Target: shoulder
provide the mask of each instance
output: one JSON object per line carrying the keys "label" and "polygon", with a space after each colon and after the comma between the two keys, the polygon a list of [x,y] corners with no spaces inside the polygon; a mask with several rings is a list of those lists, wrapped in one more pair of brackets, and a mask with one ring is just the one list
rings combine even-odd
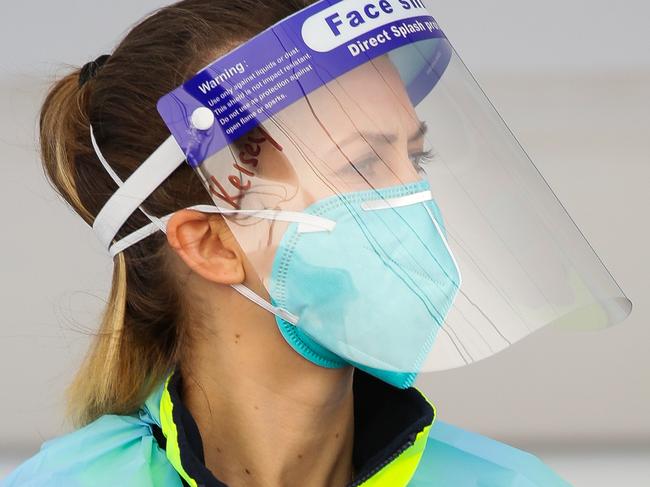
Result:
{"label": "shoulder", "polygon": [[455,485],[479,485],[483,487],[569,487],[571,485],[562,479],[535,456],[486,437],[471,433],[442,422],[436,421],[431,429],[423,457],[409,487],[433,487]]}
{"label": "shoulder", "polygon": [[149,424],[136,416],[105,415],[83,428],[44,443],[38,453],[18,467],[12,474],[0,483],[0,487],[51,487],[64,485],[68,487],[105,487],[118,485],[126,487],[145,486],[181,487],[181,481],[154,438]]}

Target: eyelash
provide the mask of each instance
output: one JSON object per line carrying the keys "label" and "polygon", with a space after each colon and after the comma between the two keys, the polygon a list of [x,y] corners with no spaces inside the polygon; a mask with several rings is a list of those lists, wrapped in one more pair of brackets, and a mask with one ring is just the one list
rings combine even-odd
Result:
{"label": "eyelash", "polygon": [[[427,165],[430,162],[435,159],[436,153],[431,149],[425,151],[409,154],[409,158],[416,170],[421,171],[423,170],[423,166]],[[374,163],[374,158],[372,163],[370,159],[366,159],[358,163],[352,165],[357,171],[362,170],[369,167]],[[351,166],[348,170],[354,170]]]}
{"label": "eyelash", "polygon": [[433,160],[435,155],[432,149],[408,155],[416,169],[420,170],[426,165]]}

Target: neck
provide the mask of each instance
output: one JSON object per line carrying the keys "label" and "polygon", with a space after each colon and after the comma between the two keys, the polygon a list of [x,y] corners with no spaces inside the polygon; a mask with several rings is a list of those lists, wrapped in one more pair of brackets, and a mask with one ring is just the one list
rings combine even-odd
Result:
{"label": "neck", "polygon": [[281,336],[273,318],[244,303],[237,303],[238,315],[225,320],[221,307],[219,324],[196,340],[182,365],[183,383],[183,401],[196,421],[202,438],[206,465],[217,478],[231,487],[302,485],[308,477],[310,486],[346,486],[351,479],[354,424],[352,384],[352,369],[324,369],[308,362],[293,351]]}

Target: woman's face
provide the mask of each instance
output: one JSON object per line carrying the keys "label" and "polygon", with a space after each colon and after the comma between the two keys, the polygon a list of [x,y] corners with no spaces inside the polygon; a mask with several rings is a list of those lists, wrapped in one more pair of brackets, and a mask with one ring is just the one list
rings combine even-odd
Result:
{"label": "woman's face", "polygon": [[[301,211],[320,200],[339,194],[391,187],[419,180],[418,161],[423,155],[425,128],[418,118],[398,73],[386,55],[352,70],[311,93],[277,114],[232,146],[204,163],[211,175],[211,192],[228,195],[230,205],[243,209],[278,209],[290,211]],[[254,218],[229,219],[230,227],[243,250],[261,276],[268,276],[277,246],[287,224]]]}
{"label": "woman's face", "polygon": [[[411,157],[422,152],[424,131],[397,72],[386,56],[353,70],[325,85],[274,117],[274,121],[291,142],[284,149],[286,159],[293,169],[297,193],[304,193],[303,201],[306,205],[335,194],[387,187],[414,181],[419,178]],[[261,164],[260,175],[264,179],[266,164]]]}

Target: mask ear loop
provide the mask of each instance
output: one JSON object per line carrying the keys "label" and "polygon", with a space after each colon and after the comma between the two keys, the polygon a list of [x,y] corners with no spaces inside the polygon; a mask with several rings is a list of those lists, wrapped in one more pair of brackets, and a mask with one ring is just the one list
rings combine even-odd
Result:
{"label": "mask ear loop", "polygon": [[[335,222],[321,217],[295,212],[272,210],[233,210],[207,205],[197,205],[187,209],[216,214],[235,214],[242,213],[257,216],[261,218],[286,221],[298,223],[303,228],[302,232],[330,231],[334,229]],[[167,215],[161,218],[151,215],[139,205],[138,209],[152,222],[109,246],[109,254],[114,257],[131,246],[160,231],[166,234],[166,227],[173,214]],[[247,299],[274,315],[293,325],[298,324],[298,317],[287,310],[273,305],[243,284],[232,284],[231,287]],[[104,168],[119,188],[124,187],[124,183],[110,165],[103,155],[98,145],[91,124],[90,129],[91,141],[97,156]]]}

